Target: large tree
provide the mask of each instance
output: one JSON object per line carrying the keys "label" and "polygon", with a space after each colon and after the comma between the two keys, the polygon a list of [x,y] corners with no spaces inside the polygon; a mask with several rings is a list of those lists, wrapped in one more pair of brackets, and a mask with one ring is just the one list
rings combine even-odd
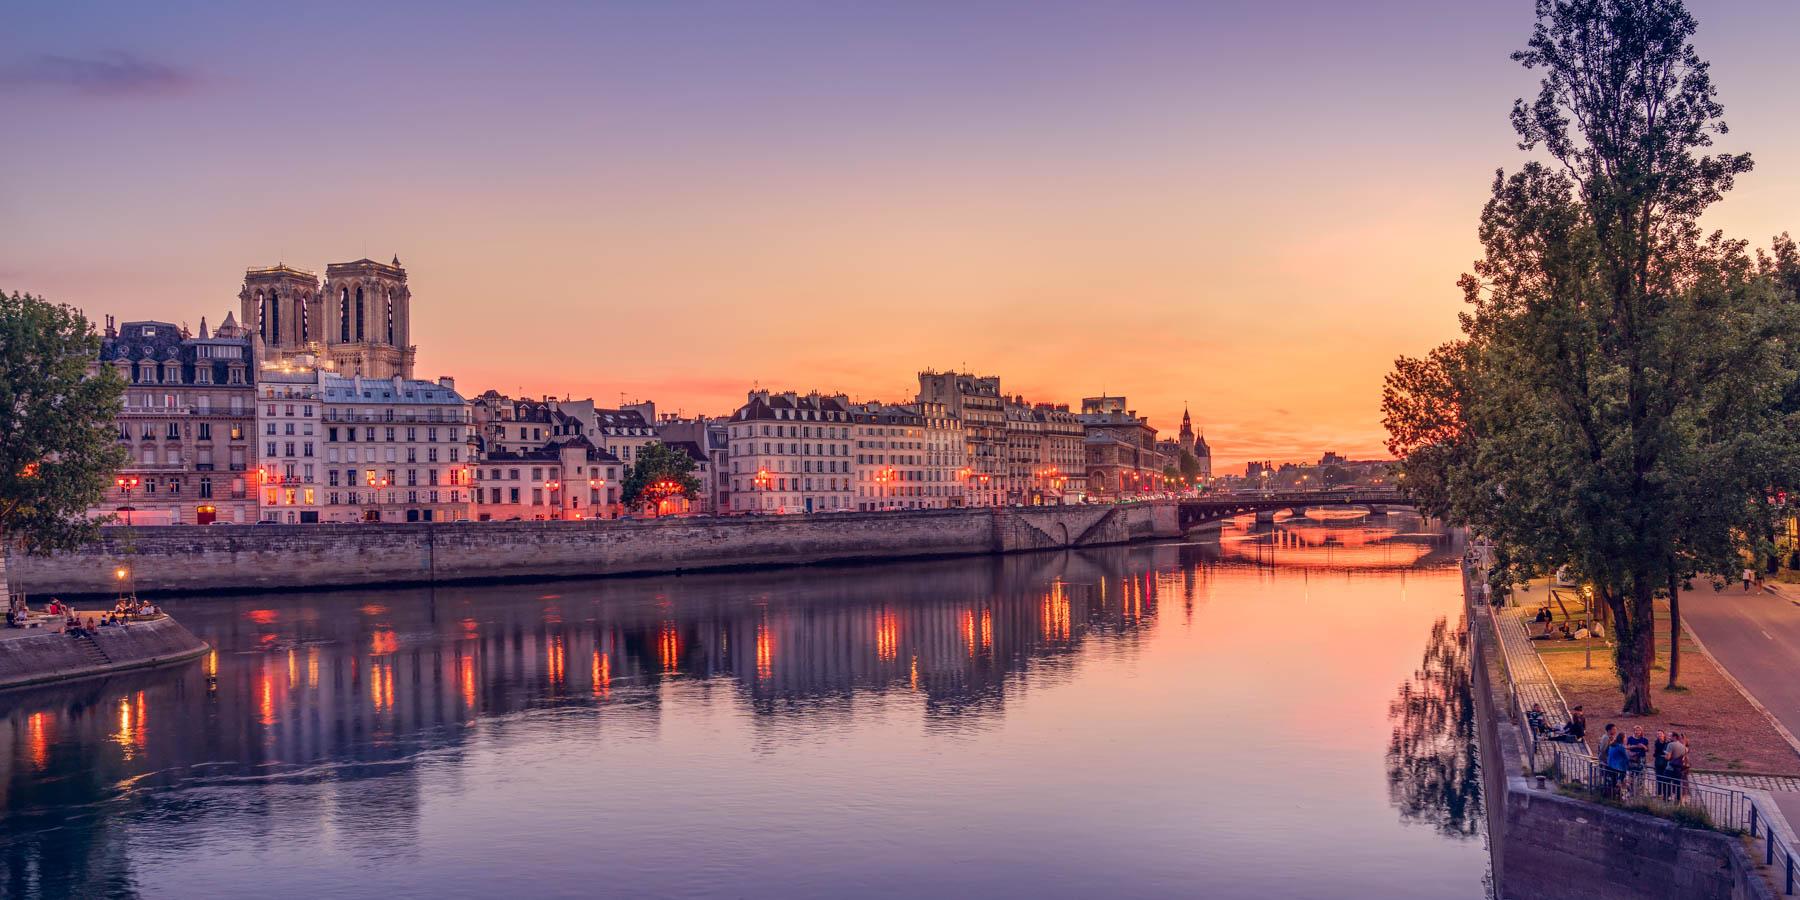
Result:
{"label": "large tree", "polygon": [[1656,597],[1678,603],[1681,584],[1698,574],[1734,571],[1772,530],[1771,490],[1792,482],[1800,423],[1792,408],[1800,333],[1791,271],[1793,248],[1783,235],[1771,257],[1699,228],[1698,217],[1752,167],[1748,155],[1701,153],[1725,127],[1708,68],[1690,43],[1696,25],[1679,0],[1539,0],[1534,36],[1514,59],[1545,74],[1537,99],[1516,103],[1511,118],[1524,150],[1541,150],[1545,157],[1496,178],[1478,229],[1485,253],[1461,284],[1470,309],[1461,316],[1465,338],[1419,359],[1400,359],[1383,396],[1391,449],[1403,459],[1404,486],[1430,510],[1496,539],[1507,564],[1496,578],[1516,580],[1567,563],[1589,580],[1615,624],[1615,663],[1626,712],[1649,712]]}
{"label": "large tree", "polygon": [[100,366],[98,375],[88,376],[89,364],[98,357],[101,342],[88,321],[74,309],[15,291],[10,297],[0,292],[0,439],[0,595],[9,590],[4,560],[9,549],[35,553],[72,548],[95,538],[99,524],[87,511],[102,502],[111,479],[125,458],[113,430],[113,420],[122,405],[123,378],[109,366]]}
{"label": "large tree", "polygon": [[653,441],[639,448],[633,465],[625,478],[622,489],[622,503],[629,508],[658,504],[662,501],[678,496],[691,500],[697,497],[700,484],[693,474],[697,467],[696,461],[687,454],[658,441]]}

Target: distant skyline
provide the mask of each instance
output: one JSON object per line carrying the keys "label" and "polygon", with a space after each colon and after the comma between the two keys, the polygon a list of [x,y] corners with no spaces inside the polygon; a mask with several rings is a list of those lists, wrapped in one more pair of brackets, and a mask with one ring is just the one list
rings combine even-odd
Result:
{"label": "distant skyline", "polygon": [[[1530,0],[1237,3],[670,3],[524,4],[469,10],[422,4],[195,5],[69,2],[12,8],[0,40],[0,114],[10,127],[0,190],[0,289],[32,291],[102,316],[216,323],[234,309],[244,267],[400,258],[410,273],[419,376],[455,375],[459,389],[654,400],[662,412],[725,414],[751,389],[844,391],[861,400],[910,398],[922,367],[1001,375],[1006,393],[1058,404],[1111,392],[1173,434],[1186,401],[1215,451],[1215,473],[1241,472],[1243,461],[1383,456],[1379,390],[1393,359],[1456,337],[1457,279],[1479,252],[1474,226],[1495,170],[1524,162],[1505,116],[1537,79],[1508,58],[1530,35]],[[1792,116],[1800,3],[1690,1],[1731,128],[1718,149],[1752,151],[1758,165],[1706,222],[1757,246],[1800,223],[1800,123]]]}

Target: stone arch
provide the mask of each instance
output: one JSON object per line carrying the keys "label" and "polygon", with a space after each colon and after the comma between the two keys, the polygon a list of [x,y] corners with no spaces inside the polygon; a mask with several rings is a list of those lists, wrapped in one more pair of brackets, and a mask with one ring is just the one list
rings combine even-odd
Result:
{"label": "stone arch", "polygon": [[1054,536],[1059,547],[1068,547],[1072,544],[1067,524],[1059,520],[1055,524],[1055,529]]}

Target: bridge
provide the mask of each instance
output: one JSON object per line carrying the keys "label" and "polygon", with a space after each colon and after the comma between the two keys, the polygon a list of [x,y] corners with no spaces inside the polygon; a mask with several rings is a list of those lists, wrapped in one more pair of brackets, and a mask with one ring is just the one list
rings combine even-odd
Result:
{"label": "bridge", "polygon": [[1384,515],[1390,506],[1414,506],[1411,498],[1398,491],[1327,491],[1270,492],[1244,492],[1212,495],[1178,501],[1180,527],[1184,532],[1198,525],[1252,513],[1266,514],[1272,518],[1273,514],[1284,509],[1302,516],[1307,508],[1339,506],[1368,506],[1372,515]]}

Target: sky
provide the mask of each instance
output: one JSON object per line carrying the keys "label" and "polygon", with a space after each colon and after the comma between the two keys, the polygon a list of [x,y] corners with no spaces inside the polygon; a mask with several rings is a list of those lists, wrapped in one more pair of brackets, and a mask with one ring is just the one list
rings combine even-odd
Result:
{"label": "sky", "polygon": [[[1496,170],[1525,162],[1506,118],[1513,99],[1535,93],[1536,77],[1508,59],[1532,28],[1530,0],[1230,3],[1021,0],[879,3],[785,0],[468,4],[66,2],[9,6],[0,29],[0,289],[36,292],[99,316],[215,324],[236,306],[244,268],[282,262],[321,273],[327,263],[398,256],[409,271],[418,377],[455,376],[460,390],[656,401],[660,412],[728,414],[752,387],[910,400],[921,368],[1001,375],[1003,391],[1043,403],[1120,393],[1155,426],[1173,432],[1187,405],[1224,474],[1250,459],[1381,458],[1381,380],[1399,354],[1417,355],[1457,335],[1458,277],[1479,253],[1474,227]],[[1753,152],[1758,166],[1706,223],[1761,245],[1800,221],[1800,119],[1793,115],[1800,5],[1784,0],[1689,0],[1731,127],[1719,149]]]}

